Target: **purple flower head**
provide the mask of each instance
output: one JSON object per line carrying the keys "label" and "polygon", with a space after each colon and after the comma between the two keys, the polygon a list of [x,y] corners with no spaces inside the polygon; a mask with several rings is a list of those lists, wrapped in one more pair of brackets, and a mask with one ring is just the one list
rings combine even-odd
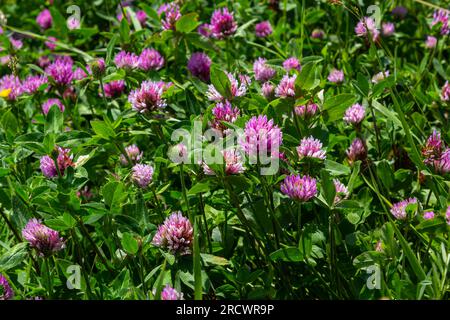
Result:
{"label": "purple flower head", "polygon": [[365,17],[361,20],[360,20],[355,28],[355,33],[360,37],[366,37],[366,38],[370,35],[372,36],[372,40],[375,42],[378,40],[380,32],[377,30],[376,25],[375,19],[374,19],[370,17]]}
{"label": "purple flower head", "polygon": [[49,57],[44,55],[39,57],[37,62],[40,67],[42,68],[46,68],[50,63],[51,62]]}
{"label": "purple flower head", "polygon": [[235,122],[238,117],[239,117],[240,113],[239,109],[237,107],[233,107],[229,101],[225,100],[224,102],[218,102],[214,108],[212,109],[212,113],[214,117],[211,123],[211,127],[216,129],[222,132],[226,131],[228,128],[220,122],[224,121],[231,123]]}
{"label": "purple flower head", "polygon": [[378,83],[388,77],[390,73],[389,70],[384,71],[386,72],[380,72],[376,74],[372,77],[371,82],[375,84]]}
{"label": "purple flower head", "polygon": [[317,189],[316,180],[307,175],[303,176],[297,175],[288,175],[283,181],[280,188],[282,192],[291,198],[302,202],[306,202],[317,195]]}
{"label": "purple flower head", "polygon": [[8,100],[14,100],[23,93],[22,83],[18,77],[11,74],[12,75],[5,75],[1,78],[0,79],[0,91],[11,89],[7,97]]}
{"label": "purple flower head", "polygon": [[73,63],[72,59],[70,57],[66,57],[62,56],[64,57],[59,57],[45,69],[45,72],[55,81],[57,85],[66,86],[72,82],[74,76],[72,71]]}
{"label": "purple flower head", "polygon": [[263,58],[259,58],[254,62],[253,66],[253,70],[255,74],[255,79],[258,81],[265,82],[269,80],[276,74],[276,70],[275,70],[267,65],[266,62],[267,60]]}
{"label": "purple flower head", "polygon": [[336,69],[332,69],[327,79],[331,82],[333,83],[337,83],[338,84],[343,82],[344,80],[344,72],[341,70]]}
{"label": "purple flower head", "polygon": [[138,67],[141,69],[146,71],[151,70],[157,70],[161,69],[164,65],[165,60],[162,56],[158,51],[154,49],[147,48],[143,50],[138,59]]}
{"label": "purple flower head", "polygon": [[81,80],[86,78],[87,76],[86,72],[81,68],[76,68],[74,72],[73,73],[73,79],[76,80]]}
{"label": "purple flower head", "polygon": [[261,37],[262,38],[266,37],[271,34],[273,33],[272,27],[269,21],[263,21],[255,25],[255,33],[257,37]]}
{"label": "purple flower head", "polygon": [[446,174],[450,172],[450,148],[447,148],[442,154],[438,162],[435,162],[435,167],[437,172],[439,173]]}
{"label": "purple flower head", "polygon": [[393,205],[390,210],[392,214],[396,219],[403,220],[407,218],[407,213],[406,209],[408,205],[417,204],[417,199],[415,198],[410,198],[394,204]]}
{"label": "purple flower head", "polygon": [[181,15],[179,6],[175,2],[171,2],[171,3],[161,5],[158,10],[158,14],[161,18],[161,22],[164,30],[175,30],[175,26],[177,21],[181,18]]}
{"label": "purple flower head", "polygon": [[450,85],[448,81],[447,80],[442,88],[441,95],[441,100],[444,101],[450,101]]}
{"label": "purple flower head", "polygon": [[184,300],[183,297],[183,293],[180,293],[169,285],[167,284],[164,288],[161,293],[161,300]]}
{"label": "purple flower head", "polygon": [[49,82],[46,76],[40,75],[30,75],[23,81],[22,88],[24,92],[31,95],[32,94],[36,93],[40,86]]}
{"label": "purple flower head", "polygon": [[269,99],[273,97],[274,95],[274,91],[275,87],[269,82],[264,82],[266,83],[263,83],[261,91],[262,91],[262,95],[267,99]]}
{"label": "purple flower head", "polygon": [[57,39],[54,37],[50,37],[52,36],[48,37],[48,41],[47,41],[44,43],[47,47],[48,48],[52,51],[55,50],[57,45],[56,44]]}
{"label": "purple flower head", "polygon": [[322,149],[322,144],[320,140],[313,138],[315,137],[310,136],[310,137],[302,139],[299,146],[296,148],[299,158],[301,159],[305,157],[313,158],[322,159],[322,160],[326,158],[326,151]]}
{"label": "purple flower head", "polygon": [[133,69],[138,67],[139,65],[139,57],[133,53],[131,53],[124,51],[119,51],[121,52],[117,53],[114,59],[114,62],[117,68],[129,69]]}
{"label": "purple flower head", "polygon": [[43,111],[44,115],[47,115],[50,109],[53,105],[56,105],[62,113],[63,111],[64,113],[65,108],[62,102],[57,98],[50,98],[42,104],[42,113]]}
{"label": "purple flower head", "polygon": [[14,294],[14,293],[7,279],[1,274],[0,275],[0,300],[9,300],[13,298]]}
{"label": "purple flower head", "polygon": [[187,255],[191,253],[191,249],[193,242],[193,228],[188,218],[184,217],[180,211],[171,214],[158,229],[152,241],[153,245],[168,250],[173,254]]}
{"label": "purple flower head", "polygon": [[450,225],[450,207],[449,205],[446,211],[445,217],[448,225]]}
{"label": "purple flower head", "polygon": [[81,24],[81,22],[76,16],[72,16],[67,19],[67,26],[69,30],[74,30],[79,28]]}
{"label": "purple flower head", "polygon": [[398,6],[394,8],[391,13],[397,18],[400,19],[404,19],[408,13],[408,9],[402,6]]}
{"label": "purple flower head", "polygon": [[423,217],[425,220],[429,220],[434,218],[435,217],[435,213],[432,211],[426,211],[428,212],[424,212]]}
{"label": "purple flower head", "polygon": [[168,153],[169,157],[172,161],[173,162],[178,164],[183,163],[188,163],[188,151],[186,145],[182,143],[178,143],[180,144],[175,145],[170,148]]}
{"label": "purple flower head", "polygon": [[230,36],[236,32],[237,28],[237,24],[234,19],[233,13],[230,13],[227,8],[221,8],[223,9],[218,9],[214,11],[212,16],[210,25],[211,27],[211,33],[214,38],[221,39]]}
{"label": "purple flower head", "polygon": [[290,77],[288,76],[290,75],[284,75],[278,86],[276,87],[275,92],[275,96],[278,97],[284,98],[295,97],[295,83],[297,75],[295,74]]}
{"label": "purple flower head", "polygon": [[208,55],[202,52],[196,52],[195,54],[194,52],[188,62],[187,67],[191,74],[196,77],[205,82],[209,81],[210,79],[210,72],[211,60],[208,56]]}
{"label": "purple flower head", "polygon": [[138,10],[136,13],[136,17],[138,21],[139,21],[141,25],[145,25],[147,19],[147,15],[145,11],[141,10]]}
{"label": "purple flower head", "polygon": [[429,136],[425,145],[422,149],[422,154],[424,158],[424,163],[428,165],[432,164],[440,159],[443,147],[443,141],[442,143],[440,132],[434,130],[432,134],[432,135]]}
{"label": "purple flower head", "polygon": [[[127,146],[125,149],[125,151],[128,157],[134,164],[139,162],[142,158],[143,154],[138,147],[134,144],[133,145]],[[120,160],[122,164],[122,165],[126,166],[128,165],[128,161],[127,157],[123,154],[121,154],[120,156]]]}
{"label": "purple flower head", "polygon": [[333,182],[335,186],[336,194],[334,200],[334,204],[336,204],[345,199],[348,197],[348,188],[342,183],[337,179],[333,179]]}
{"label": "purple flower head", "polygon": [[128,100],[132,105],[133,110],[142,113],[149,111],[151,112],[160,109],[164,108],[166,105],[166,101],[162,97],[163,93],[165,89],[165,84],[160,82],[145,81],[141,83],[140,88],[134,90],[129,94]]}
{"label": "purple flower head", "polygon": [[212,33],[211,29],[213,28],[209,25],[210,24],[205,23],[203,24],[202,24],[198,27],[197,32],[201,35],[207,38],[211,37]]}
{"label": "purple flower head", "polygon": [[[238,150],[234,149],[221,150],[221,152],[225,163],[225,175],[233,175],[243,173],[245,170],[241,155]],[[216,175],[216,173],[204,162],[203,167],[204,173],[207,175]]]}
{"label": "purple flower head", "polygon": [[22,48],[23,47],[23,43],[22,40],[14,38],[16,37],[13,37],[13,36],[9,38],[10,42],[14,49],[18,50]]}
{"label": "purple flower head", "polygon": [[240,144],[244,151],[250,158],[255,159],[258,155],[264,157],[268,155],[271,157],[279,157],[279,148],[282,143],[282,130],[276,125],[274,125],[273,120],[268,120],[264,114],[257,117],[253,117],[246,123],[243,136],[240,140]]}
{"label": "purple flower head", "polygon": [[105,72],[106,67],[105,62],[103,58],[98,58],[100,59],[96,59],[90,63],[89,67],[92,72],[93,75],[98,78],[98,77],[102,76]]}
{"label": "purple flower head", "polygon": [[390,22],[384,22],[386,23],[382,23],[382,35],[386,37],[388,37],[394,34],[395,30],[395,26],[394,23]]}
{"label": "purple flower head", "polygon": [[[72,161],[73,157],[70,153],[70,149],[65,149],[57,146],[56,150],[58,154],[57,158],[57,162],[61,175],[64,175],[65,169],[69,167],[74,165]],[[48,178],[52,178],[58,176],[58,172],[54,161],[50,156],[46,155],[40,159],[40,168],[43,174]]]}
{"label": "purple flower head", "polygon": [[361,139],[357,138],[355,139],[354,139],[349,148],[346,152],[350,165],[351,164],[358,160],[365,160],[367,157],[367,151],[364,143]]}
{"label": "purple flower head", "polygon": [[[243,79],[241,76],[239,81],[230,73],[227,72],[227,75],[230,81],[231,85],[231,96],[234,97],[239,97],[245,95],[247,91],[248,83],[248,79]],[[220,101],[224,100],[224,98],[217,90],[212,84],[210,84],[206,93],[206,95],[210,101]],[[244,80],[246,81],[241,81]]]}
{"label": "purple flower head", "polygon": [[429,49],[435,48],[437,44],[437,38],[433,36],[427,36],[426,42],[425,43],[425,47]]}
{"label": "purple flower head", "polygon": [[146,188],[151,182],[153,177],[153,174],[154,170],[152,166],[143,164],[137,164],[133,166],[132,171],[133,171],[132,175],[132,179],[138,186],[142,188]]}
{"label": "purple flower head", "polygon": [[323,38],[325,34],[323,30],[321,29],[314,29],[311,34],[311,37],[315,39],[321,39]]}
{"label": "purple flower head", "polygon": [[283,68],[288,72],[294,69],[300,71],[301,69],[301,65],[298,59],[294,57],[290,57],[283,62]]}
{"label": "purple flower head", "polygon": [[60,237],[58,232],[54,230],[49,228],[41,223],[41,221],[34,218],[30,220],[22,231],[22,237],[29,242],[31,247],[35,248],[41,257],[48,257],[61,250],[65,247],[64,239]]}
{"label": "purple flower head", "polygon": [[115,98],[120,96],[123,92],[125,88],[125,81],[123,80],[115,80],[104,84],[104,86],[105,96],[109,98]]}
{"label": "purple flower head", "polygon": [[306,119],[312,118],[317,112],[318,108],[317,104],[309,102],[305,105],[297,106],[294,110],[296,115]]}
{"label": "purple flower head", "polygon": [[441,24],[441,32],[440,30],[441,35],[446,35],[450,34],[450,30],[449,21],[450,15],[449,11],[440,9],[433,12],[433,19],[431,25],[433,26],[437,24]]}
{"label": "purple flower head", "polygon": [[346,110],[343,119],[346,123],[354,125],[359,125],[357,124],[361,123],[365,116],[365,108],[361,105],[357,103],[350,107]]}
{"label": "purple flower head", "polygon": [[36,18],[36,22],[43,30],[50,28],[52,25],[52,17],[50,12],[48,9],[44,9],[44,10],[40,12]]}

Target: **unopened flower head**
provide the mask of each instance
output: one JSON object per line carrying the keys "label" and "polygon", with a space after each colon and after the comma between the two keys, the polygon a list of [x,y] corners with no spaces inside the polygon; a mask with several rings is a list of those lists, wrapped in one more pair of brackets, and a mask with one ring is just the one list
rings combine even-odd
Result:
{"label": "unopened flower head", "polygon": [[347,109],[345,112],[343,119],[346,123],[354,125],[359,125],[357,124],[361,123],[365,116],[365,108],[361,105],[357,103]]}
{"label": "unopened flower head", "polygon": [[275,96],[277,97],[284,98],[295,97],[295,83],[297,75],[295,74],[291,76],[287,75],[284,75],[278,86],[276,87],[275,92]]}
{"label": "unopened flower head", "polygon": [[408,12],[407,8],[406,8],[403,6],[397,6],[391,12],[394,17],[399,19],[403,19],[407,16]]}
{"label": "unopened flower head", "polygon": [[266,59],[260,57],[254,62],[253,66],[253,70],[255,74],[255,79],[258,81],[265,82],[269,80],[275,76],[276,72],[276,70],[270,67],[266,64]]}
{"label": "unopened flower head", "polygon": [[171,214],[158,229],[152,241],[153,245],[167,250],[173,254],[178,254],[183,255],[190,254],[193,242],[193,228],[191,223],[188,218],[184,217],[180,211]]}
{"label": "unopened flower head", "polygon": [[156,50],[151,48],[147,48],[142,51],[142,52],[138,58],[138,67],[142,70],[146,71],[151,70],[157,70],[161,69],[164,65],[165,61],[161,54]]}
{"label": "unopened flower head", "polygon": [[129,69],[133,69],[138,67],[139,65],[139,58],[136,54],[124,51],[119,51],[121,52],[117,53],[114,59],[114,62],[117,68]]}
{"label": "unopened flower head", "polygon": [[205,82],[209,81],[210,79],[210,72],[211,60],[208,56],[208,55],[202,52],[197,52],[192,54],[191,58],[189,59],[187,67],[191,74],[196,77]]}
{"label": "unopened flower head", "polygon": [[448,225],[450,225],[450,206],[448,206],[446,212],[445,217]]}
{"label": "unopened flower head", "polygon": [[183,297],[183,293],[178,292],[178,291],[167,284],[164,288],[161,293],[161,300],[184,300]]}
{"label": "unopened flower head", "polygon": [[389,76],[389,70],[387,70],[383,72],[380,72],[374,75],[371,80],[373,84],[374,83],[375,84],[383,80]]}
{"label": "unopened flower head", "polygon": [[359,138],[355,138],[357,139],[354,139],[349,148],[346,152],[350,165],[358,160],[365,160],[367,157],[367,151],[364,142]]}
{"label": "unopened flower head", "polygon": [[255,25],[255,33],[257,37],[263,38],[268,36],[273,33],[272,27],[269,21],[263,21]]}
{"label": "unopened flower head", "polygon": [[123,80],[114,80],[112,81],[104,84],[104,88],[105,96],[109,98],[113,98],[118,97],[124,92],[125,86],[125,81]]}
{"label": "unopened flower head", "polygon": [[[240,97],[245,95],[247,91],[248,84],[248,80],[242,81],[240,80],[244,80],[241,76],[239,82],[232,74],[227,72],[228,79],[230,80],[231,86],[230,90],[231,92],[231,97]],[[224,99],[222,96],[212,84],[210,84],[206,93],[206,95],[210,101],[220,101]]]}
{"label": "unopened flower head", "polygon": [[406,209],[408,205],[415,204],[417,204],[417,199],[415,198],[410,198],[394,204],[393,205],[390,210],[392,214],[396,219],[403,220],[407,218],[407,213]]}
{"label": "unopened flower head", "polygon": [[437,44],[437,38],[433,36],[427,36],[425,43],[425,47],[429,49],[435,48]]}
{"label": "unopened flower head", "polygon": [[317,112],[318,108],[317,104],[310,102],[309,102],[305,105],[296,106],[294,110],[296,115],[305,119],[309,119],[313,117]]}
{"label": "unopened flower head", "polygon": [[143,10],[138,10],[136,13],[136,17],[138,21],[139,21],[142,26],[145,25],[146,22],[148,17],[145,11]]}
{"label": "unopened flower head", "polygon": [[323,38],[325,34],[323,30],[321,29],[314,29],[311,34],[311,37],[314,39],[321,39]]}
{"label": "unopened flower head", "polygon": [[435,213],[432,211],[426,211],[428,212],[424,212],[423,217],[425,220],[429,220],[434,218],[435,217]]}
{"label": "unopened flower head", "polygon": [[329,74],[327,80],[333,83],[337,83],[338,84],[343,82],[344,80],[344,72],[341,70],[336,69],[332,69]]}
{"label": "unopened flower head", "polygon": [[133,166],[132,171],[132,179],[139,187],[144,188],[148,187],[148,186],[152,181],[154,170],[152,166],[143,164],[137,164]]}
{"label": "unopened flower head", "polygon": [[422,154],[424,158],[424,163],[430,165],[428,164],[432,164],[441,157],[443,146],[443,142],[441,138],[440,132],[434,130],[432,134],[432,135],[429,136],[425,145],[422,149]]}
{"label": "unopened flower head", "polygon": [[36,22],[43,30],[50,28],[52,25],[52,17],[50,12],[48,9],[44,9],[44,10],[40,12],[36,18]]}
{"label": "unopened flower head", "polygon": [[127,157],[123,154],[120,155],[120,158],[121,164],[125,166],[128,165],[128,160],[129,158],[132,162],[133,163],[138,163],[142,158],[143,154],[138,147],[134,143],[133,145],[127,146],[125,149],[125,151],[127,155]]}
{"label": "unopened flower head", "polygon": [[14,297],[14,293],[7,279],[0,273],[0,301],[9,300],[13,298]]}
{"label": "unopened flower head", "polygon": [[384,37],[388,37],[394,34],[395,30],[395,26],[394,23],[390,22],[386,22],[382,23],[382,34]]}
{"label": "unopened flower head", "polygon": [[[234,149],[221,150],[225,165],[225,175],[233,175],[243,173],[245,169],[239,150]],[[204,173],[207,175],[216,175],[216,172],[209,167],[205,162],[203,166]]]}
{"label": "unopened flower head", "polygon": [[69,30],[72,30],[79,29],[81,24],[80,18],[79,20],[76,16],[72,16],[67,19],[67,26]]}
{"label": "unopened flower head", "polygon": [[41,257],[48,257],[61,250],[65,247],[64,239],[60,237],[58,232],[54,230],[49,228],[41,223],[41,221],[34,218],[30,220],[22,231],[22,237],[29,242],[31,247],[35,248]]}
{"label": "unopened flower head", "polygon": [[298,59],[294,57],[290,57],[283,62],[283,68],[288,72],[291,70],[296,70],[300,71],[301,69],[301,65]]}
{"label": "unopened flower head", "polygon": [[283,193],[287,195],[291,198],[302,202],[306,202],[316,196],[317,192],[317,187],[316,180],[307,175],[303,176],[297,175],[288,175],[283,181],[280,188]]}
{"label": "unopened flower head", "polygon": [[274,96],[274,92],[275,88],[274,85],[269,82],[264,82],[266,83],[263,83],[261,90],[263,96],[267,99],[269,99],[273,97]]}
{"label": "unopened flower head", "polygon": [[166,101],[162,97],[165,87],[164,83],[159,82],[147,81],[143,81],[139,89],[132,90],[128,98],[129,101],[132,105],[133,110],[142,113],[155,111],[164,108],[166,105]]}
{"label": "unopened flower head", "polygon": [[348,188],[342,183],[337,179],[333,179],[333,182],[335,186],[336,193],[334,201],[334,204],[336,204],[345,199],[348,197]]}
{"label": "unopened flower head", "polygon": [[210,25],[211,29],[211,33],[214,38],[221,39],[230,36],[236,32],[237,28],[237,24],[234,19],[233,13],[230,13],[227,8],[221,8],[223,9],[218,9],[213,12],[211,19]]}
{"label": "unopened flower head", "polygon": [[322,144],[320,140],[313,138],[315,137],[310,136],[310,137],[302,139],[299,146],[297,148],[297,152],[300,159],[304,158],[305,157],[313,158],[322,159],[322,160],[326,158],[326,151],[322,149]]}
{"label": "unopened flower head", "polygon": [[444,101],[450,101],[450,85],[448,81],[447,80],[442,88],[441,93],[441,100]]}
{"label": "unopened flower head", "polygon": [[92,72],[93,75],[98,78],[98,77],[102,76],[105,72],[106,67],[105,62],[103,58],[98,58],[100,59],[96,59],[91,62],[89,67]]}
{"label": "unopened flower head", "polygon": [[44,115],[47,115],[50,109],[53,105],[56,105],[62,113],[63,111],[64,113],[65,108],[62,102],[57,98],[50,98],[42,104],[42,113],[43,111]]}

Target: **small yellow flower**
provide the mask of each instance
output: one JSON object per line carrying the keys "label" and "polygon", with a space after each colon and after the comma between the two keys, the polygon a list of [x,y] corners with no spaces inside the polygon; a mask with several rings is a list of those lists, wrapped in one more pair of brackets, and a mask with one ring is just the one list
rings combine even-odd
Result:
{"label": "small yellow flower", "polygon": [[0,92],[0,97],[4,97],[2,98],[8,97],[12,89],[10,88],[2,90]]}

